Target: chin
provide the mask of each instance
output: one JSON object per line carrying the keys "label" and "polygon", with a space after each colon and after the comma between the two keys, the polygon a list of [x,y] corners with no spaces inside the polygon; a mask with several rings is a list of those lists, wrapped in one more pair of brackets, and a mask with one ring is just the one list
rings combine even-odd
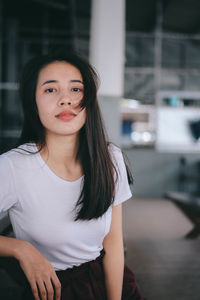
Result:
{"label": "chin", "polygon": [[78,129],[74,130],[66,130],[52,131],[48,131],[48,133],[46,134],[53,136],[64,136],[62,137],[67,136],[71,136],[75,135],[74,136],[78,135],[81,128],[80,129],[76,130]]}

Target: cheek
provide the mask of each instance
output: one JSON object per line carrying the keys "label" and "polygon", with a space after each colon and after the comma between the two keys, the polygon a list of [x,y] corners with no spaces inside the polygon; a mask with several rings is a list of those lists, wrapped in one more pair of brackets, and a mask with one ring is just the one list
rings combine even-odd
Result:
{"label": "cheek", "polygon": [[82,127],[85,123],[86,119],[86,109],[85,108],[80,112],[78,117],[82,125]]}
{"label": "cheek", "polygon": [[51,105],[48,104],[48,106],[45,102],[43,98],[41,102],[41,100],[39,97],[36,101],[37,108],[39,117],[41,118],[39,119],[47,119],[51,113],[52,107],[51,109]]}

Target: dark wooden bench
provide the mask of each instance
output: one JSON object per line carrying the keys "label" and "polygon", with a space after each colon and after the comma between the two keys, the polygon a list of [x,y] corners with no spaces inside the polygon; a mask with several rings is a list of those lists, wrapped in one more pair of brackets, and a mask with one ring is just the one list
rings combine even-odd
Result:
{"label": "dark wooden bench", "polygon": [[[30,287],[26,278],[17,260],[13,258],[9,257],[0,257],[0,299],[5,300],[33,300],[32,294],[30,293],[29,293],[30,289]],[[9,216],[5,213],[1,213],[0,218],[0,234],[6,236],[13,236],[12,226],[10,222]],[[25,296],[27,295],[27,291],[30,295],[31,296]]]}
{"label": "dark wooden bench", "polygon": [[17,260],[7,257],[0,257],[0,299],[5,300],[22,300],[24,295],[26,286],[27,286],[27,282]]}
{"label": "dark wooden bench", "polygon": [[200,196],[197,196],[190,193],[172,191],[168,191],[164,196],[166,196],[164,197],[170,200],[178,206],[181,210],[190,220],[193,224],[194,226],[192,230],[186,234],[185,238],[197,238],[200,234]]}

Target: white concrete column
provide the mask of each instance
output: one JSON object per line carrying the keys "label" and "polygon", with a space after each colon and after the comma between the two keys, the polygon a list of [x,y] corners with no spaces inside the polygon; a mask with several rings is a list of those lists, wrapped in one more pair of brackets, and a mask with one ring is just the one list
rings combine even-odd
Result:
{"label": "white concrete column", "polygon": [[121,123],[119,107],[119,103],[123,95],[123,90],[124,86],[123,82],[124,78],[125,44],[125,0],[92,0],[91,34],[90,41],[90,61],[97,71],[100,77],[99,102],[108,134],[111,141],[115,142],[116,144],[120,145],[120,133]]}

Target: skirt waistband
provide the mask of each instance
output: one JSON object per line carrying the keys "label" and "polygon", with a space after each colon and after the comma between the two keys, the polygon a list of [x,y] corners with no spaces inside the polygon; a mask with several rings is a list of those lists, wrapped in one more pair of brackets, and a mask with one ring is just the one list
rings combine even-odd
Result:
{"label": "skirt waistband", "polygon": [[84,263],[79,266],[75,266],[71,268],[64,270],[56,271],[56,273],[61,281],[67,281],[70,279],[72,279],[84,277],[84,275],[86,272],[101,268],[104,255],[105,255],[105,251],[103,249],[100,253],[100,255],[94,260]]}

